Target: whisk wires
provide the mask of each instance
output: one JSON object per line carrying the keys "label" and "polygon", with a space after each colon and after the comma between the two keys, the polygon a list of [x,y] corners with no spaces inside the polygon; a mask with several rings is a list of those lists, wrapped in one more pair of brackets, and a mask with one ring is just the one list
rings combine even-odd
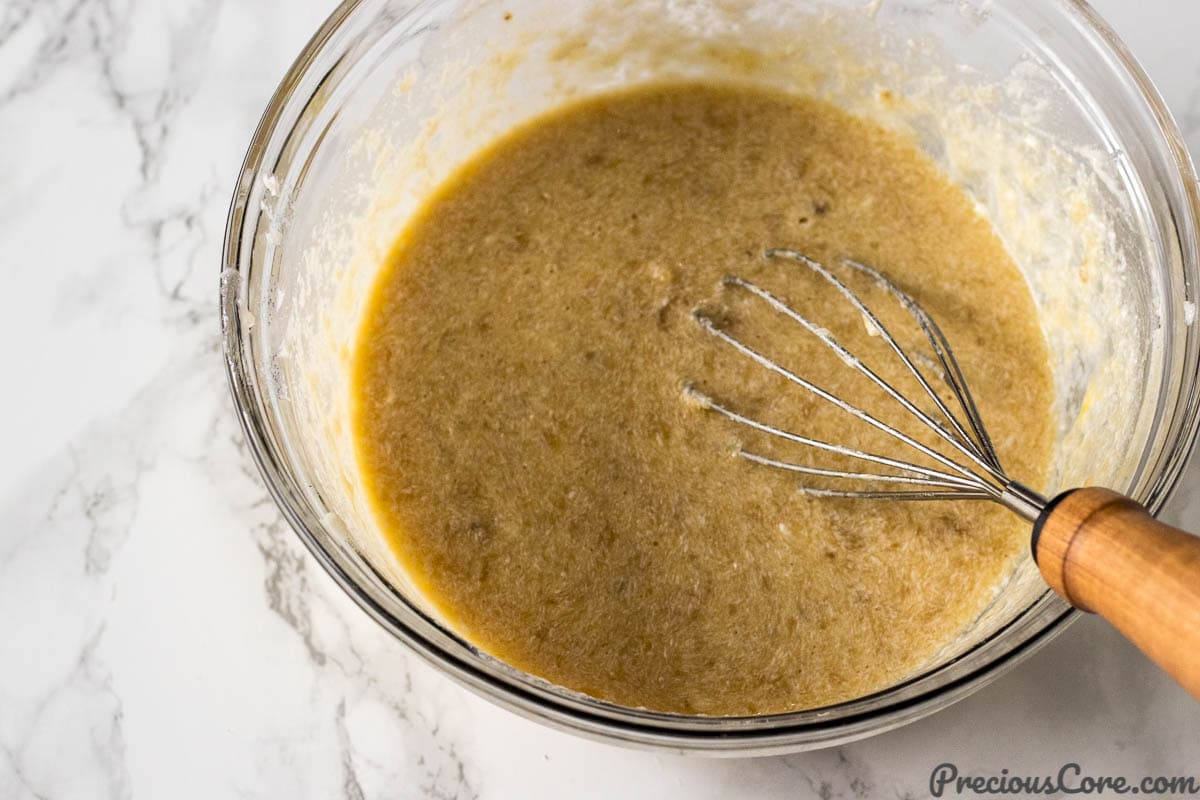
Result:
{"label": "whisk wires", "polygon": [[[951,457],[795,373],[734,336],[726,327],[698,308],[692,315],[704,330],[741,355],[926,457],[936,466],[929,466],[795,433],[746,416],[689,385],[684,391],[691,401],[734,422],[771,437],[890,470],[886,471],[823,468],[790,462],[742,449],[736,455],[751,462],[805,476],[827,479],[834,488],[802,482],[798,488],[806,494],[819,497],[910,500],[987,499],[999,501],[1027,517],[1035,516],[1045,499],[1007,478],[951,346],[931,316],[908,294],[878,270],[854,260],[843,260],[842,265],[869,278],[877,288],[896,300],[917,325],[932,349],[933,359],[921,359],[938,370],[937,379],[948,388],[954,402],[947,403],[916,359],[909,355],[862,297],[824,265],[792,249],[769,249],[765,257],[790,261],[818,275],[861,315],[869,333],[880,337],[934,408],[927,412],[845,347],[831,332],[815,323],[773,293],[744,278],[730,275],[723,280],[727,288],[744,292],[787,320],[794,322],[836,354],[841,361],[880,389],[909,415],[920,422],[965,463]],[[869,484],[872,488],[840,488],[846,481]]]}

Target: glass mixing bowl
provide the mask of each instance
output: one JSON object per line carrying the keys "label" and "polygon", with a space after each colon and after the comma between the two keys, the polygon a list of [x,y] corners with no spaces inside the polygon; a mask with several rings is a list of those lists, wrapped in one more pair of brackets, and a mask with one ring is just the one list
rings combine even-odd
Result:
{"label": "glass mixing bowl", "polygon": [[1064,0],[997,0],[983,5],[931,0],[701,0],[683,4],[660,0],[425,0],[347,0],[307,45],[272,98],[248,151],[229,213],[221,279],[222,327],[229,379],[251,449],[281,510],[318,561],[366,612],[435,667],[490,699],[528,717],[600,739],[691,752],[758,754],[828,746],[891,729],[938,710],[986,684],[1058,633],[1074,613],[1042,584],[1026,555],[979,620],[914,675],[876,694],[826,708],[744,718],[693,717],[615,706],[547,683],[488,656],[455,634],[411,585],[383,544],[356,483],[347,421],[347,369],[361,301],[388,248],[421,199],[471,153],[524,119],[572,98],[624,85],[671,78],[748,81],[827,98],[910,137],[977,201],[1023,267],[1042,315],[1058,392],[1058,455],[1047,491],[1091,483],[1112,485],[1157,510],[1179,477],[1197,430],[1197,179],[1176,126],[1149,81],[1117,38],[1083,2]]}

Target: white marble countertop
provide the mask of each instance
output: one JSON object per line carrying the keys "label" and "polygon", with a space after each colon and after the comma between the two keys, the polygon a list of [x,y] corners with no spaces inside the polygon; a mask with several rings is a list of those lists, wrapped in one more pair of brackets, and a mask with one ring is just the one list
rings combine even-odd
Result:
{"label": "white marble countertop", "polygon": [[[3,798],[687,798],[926,798],[931,768],[950,760],[966,771],[1045,773],[1074,761],[1095,775],[1200,775],[1200,706],[1096,619],[1084,619],[1007,676],[943,713],[898,731],[842,748],[776,759],[706,760],[635,752],[576,739],[501,711],[434,672],[364,616],[318,567],[277,514],[241,445],[219,356],[216,278],[226,208],[246,143],[269,94],[307,37],[333,7],[330,0],[0,0],[0,247],[7,293],[0,325],[5,382],[0,427],[0,793]],[[1200,153],[1200,4],[1192,0],[1105,0],[1096,2],[1141,57]],[[1200,529],[1200,468],[1193,467],[1165,517]]]}

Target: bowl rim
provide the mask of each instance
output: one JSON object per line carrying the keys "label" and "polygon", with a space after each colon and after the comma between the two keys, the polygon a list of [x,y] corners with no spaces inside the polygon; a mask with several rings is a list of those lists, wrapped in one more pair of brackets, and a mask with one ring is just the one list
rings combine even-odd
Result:
{"label": "bowl rim", "polygon": [[[1080,613],[1060,601],[1057,613],[1025,638],[974,669],[916,695],[825,721],[808,719],[791,725],[737,727],[751,722],[833,710],[879,697],[930,675],[925,672],[873,694],[818,709],[752,717],[715,717],[649,712],[590,698],[596,710],[569,704],[483,668],[482,652],[465,642],[474,660],[448,651],[399,619],[372,597],[315,535],[282,482],[276,455],[255,407],[254,364],[246,355],[242,332],[249,327],[236,297],[245,273],[239,259],[252,186],[260,173],[269,141],[294,93],[326,45],[357,10],[372,0],[342,0],[302,48],[271,96],[248,145],[228,211],[221,260],[220,318],[223,360],[235,408],[248,448],[268,491],[284,518],[322,568],[368,615],[435,669],[502,707],[557,728],[605,742],[700,753],[769,754],[836,745],[896,728],[943,708],[1000,676],[1060,634]],[[1200,230],[1200,180],[1177,123],[1147,73],[1106,21],[1084,0],[1049,0],[1084,24],[1115,58],[1115,66],[1131,78],[1151,114],[1185,190],[1192,230]],[[1176,488],[1195,448],[1200,427],[1200,380],[1194,374],[1186,393],[1187,405],[1177,412],[1183,421],[1146,505],[1156,514]],[[977,644],[978,648],[1003,633],[1052,593],[1049,589],[1020,614]],[[669,720],[722,723],[705,728],[682,728],[636,719],[644,715],[664,723]],[[621,714],[622,719],[598,712],[606,707]],[[1195,296],[1185,264],[1184,285]],[[1198,260],[1193,246],[1193,266]]]}

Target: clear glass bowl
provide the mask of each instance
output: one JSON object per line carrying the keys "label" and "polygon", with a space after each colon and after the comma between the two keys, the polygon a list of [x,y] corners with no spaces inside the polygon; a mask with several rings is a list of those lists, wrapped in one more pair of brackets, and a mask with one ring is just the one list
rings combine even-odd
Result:
{"label": "clear glass bowl", "polygon": [[1040,582],[1027,556],[973,628],[906,681],[864,698],[810,711],[742,718],[691,717],[616,706],[558,687],[500,663],[454,634],[412,587],[382,545],[355,486],[346,425],[346,366],[360,303],[376,265],[421,197],[470,152],[514,124],[569,97],[669,76],[751,80],[829,97],[910,135],[977,199],[1026,270],[1042,311],[1060,395],[1060,456],[1050,489],[1095,482],[1116,486],[1156,511],[1174,486],[1196,436],[1200,353],[1194,316],[1198,258],[1198,183],[1178,130],[1147,78],[1115,36],[1084,3],[1065,0],[995,0],[982,10],[956,2],[829,0],[714,2],[547,0],[346,0],[320,29],[288,72],[254,135],[232,200],[221,275],[222,328],[228,372],[239,415],[267,485],[294,529],[324,568],[380,624],[447,675],[515,712],[595,738],[689,752],[760,754],[829,746],[894,728],[945,707],[997,677],[1059,632],[1074,613]]}

